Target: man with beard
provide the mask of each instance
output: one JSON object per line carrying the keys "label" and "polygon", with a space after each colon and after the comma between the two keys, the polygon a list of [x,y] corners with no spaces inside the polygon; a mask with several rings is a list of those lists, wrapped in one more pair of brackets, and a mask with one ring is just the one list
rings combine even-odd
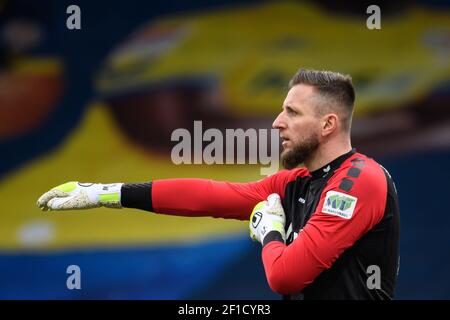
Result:
{"label": "man with beard", "polygon": [[58,186],[41,196],[37,205],[44,210],[64,210],[93,208],[98,206],[136,208],[158,213],[186,216],[206,216],[250,220],[250,236],[263,245],[262,258],[268,282],[272,290],[283,295],[285,299],[392,299],[397,279],[399,252],[399,209],[395,187],[389,173],[372,159],[352,149],[350,138],[351,122],[355,95],[350,76],[328,71],[299,70],[290,81],[289,90],[280,113],[273,123],[273,127],[279,129],[283,147],[281,158],[285,169],[258,182],[246,183],[234,183],[200,179],[178,179],[156,180],[147,183],[85,184],[71,182]]}

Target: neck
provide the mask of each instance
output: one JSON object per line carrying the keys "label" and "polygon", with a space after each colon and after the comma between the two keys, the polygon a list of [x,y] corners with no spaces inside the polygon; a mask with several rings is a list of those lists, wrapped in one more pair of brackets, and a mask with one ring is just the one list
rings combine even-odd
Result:
{"label": "neck", "polygon": [[311,172],[316,170],[322,167],[331,162],[340,156],[351,151],[352,147],[349,138],[338,141],[330,141],[322,143],[318,148],[304,163],[305,167]]}

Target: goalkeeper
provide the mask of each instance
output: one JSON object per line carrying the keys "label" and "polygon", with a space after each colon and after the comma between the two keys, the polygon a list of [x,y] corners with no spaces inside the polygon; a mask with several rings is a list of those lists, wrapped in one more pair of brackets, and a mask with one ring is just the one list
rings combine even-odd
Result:
{"label": "goalkeeper", "polygon": [[385,169],[372,159],[351,148],[350,132],[355,93],[349,76],[327,71],[301,70],[290,80],[290,88],[281,111],[272,126],[279,129],[283,147],[281,159],[285,169],[260,181],[247,183],[234,183],[200,179],[176,179],[156,180],[144,183],[118,183],[110,184],[69,182],[56,187],[42,195],[37,202],[42,210],[63,210],[86,209],[103,206],[114,208],[135,208],[157,213],[186,216],[208,216],[233,219],[250,220],[250,237],[262,244],[262,259],[269,286],[286,299],[393,299],[396,284],[399,254],[399,211],[396,191],[392,179]]}

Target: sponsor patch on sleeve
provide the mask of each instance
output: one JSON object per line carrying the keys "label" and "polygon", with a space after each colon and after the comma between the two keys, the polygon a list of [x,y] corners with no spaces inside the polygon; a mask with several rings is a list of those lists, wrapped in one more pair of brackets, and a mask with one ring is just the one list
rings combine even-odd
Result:
{"label": "sponsor patch on sleeve", "polygon": [[321,212],[335,215],[341,217],[345,219],[351,219],[357,202],[357,198],[344,193],[339,192],[335,191],[328,191],[326,195],[323,207]]}

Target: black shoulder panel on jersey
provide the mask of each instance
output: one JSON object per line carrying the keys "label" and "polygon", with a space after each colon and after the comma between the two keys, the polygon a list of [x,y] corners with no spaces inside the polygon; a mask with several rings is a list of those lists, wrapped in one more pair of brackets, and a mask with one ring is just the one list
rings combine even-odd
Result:
{"label": "black shoulder panel on jersey", "polygon": [[358,167],[356,168],[361,168],[365,166],[365,160],[361,158],[356,158],[351,160],[353,166]]}
{"label": "black shoulder panel on jersey", "polygon": [[352,188],[354,183],[352,182],[354,181],[344,178],[341,182],[339,186],[339,190],[340,189],[344,191],[349,192]]}
{"label": "black shoulder panel on jersey", "polygon": [[352,167],[348,170],[347,175],[350,177],[356,178],[360,176],[361,171],[360,169],[355,167]]}

